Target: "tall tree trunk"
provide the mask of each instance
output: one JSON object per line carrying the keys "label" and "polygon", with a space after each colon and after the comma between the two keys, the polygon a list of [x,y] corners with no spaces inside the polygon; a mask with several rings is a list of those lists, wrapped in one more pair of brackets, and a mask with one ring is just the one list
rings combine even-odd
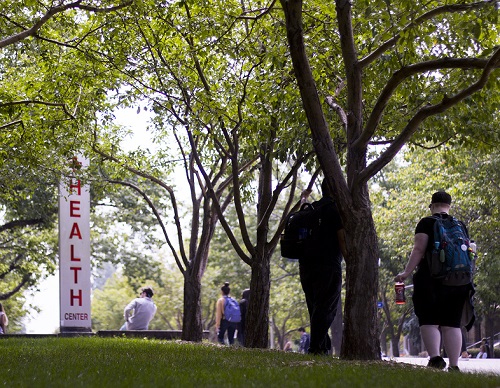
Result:
{"label": "tall tree trunk", "polygon": [[378,249],[377,238],[369,204],[367,200],[362,207],[350,212],[351,217],[347,222],[346,229],[348,233],[346,237],[347,241],[348,257],[346,261],[346,298],[344,316],[344,335],[341,354],[343,359],[380,359],[380,347],[377,316],[378,264]]}
{"label": "tall tree trunk", "polygon": [[383,329],[380,334],[380,339],[379,339],[381,346],[381,350],[382,354],[388,355],[387,348],[387,343],[386,341],[388,328],[387,327]]}
{"label": "tall tree trunk", "polygon": [[[376,310],[377,306],[378,270],[378,251],[377,238],[370,207],[367,183],[359,182],[355,179],[358,172],[362,170],[366,162],[366,149],[355,149],[349,148],[347,166],[349,186],[345,179],[344,173],[335,150],[308,59],[305,47],[302,20],[302,0],[281,0],[286,19],[287,36],[296,77],[305,111],[312,134],[313,144],[320,164],[330,186],[333,190],[345,226],[347,247],[346,268],[346,298],[344,314],[344,330],[341,357],[347,359],[380,359],[380,351]],[[360,118],[361,103],[359,85],[361,79],[359,71],[352,77],[348,77],[350,98],[348,121],[348,142],[353,140],[351,132],[358,132],[361,125]],[[349,59],[355,58],[355,53],[350,53]],[[349,2],[343,1],[344,6],[348,6]]]}
{"label": "tall tree trunk", "polygon": [[399,342],[399,337],[392,335],[391,338],[391,343],[392,353],[393,357],[400,357]]}
{"label": "tall tree trunk", "polygon": [[275,247],[276,246],[268,243],[269,228],[269,215],[267,211],[271,203],[272,197],[272,191],[273,139],[275,139],[275,132],[270,137],[270,141],[262,143],[260,147],[261,152],[260,157],[261,163],[259,177],[257,218],[258,222],[256,233],[256,242],[251,261],[251,275],[249,309],[245,328],[246,332],[245,337],[245,345],[254,348],[267,348],[269,345],[269,305],[270,283],[270,265],[271,257]]}
{"label": "tall tree trunk", "polygon": [[399,343],[400,335],[399,330],[397,336],[395,333],[394,324],[391,318],[391,312],[389,307],[389,303],[387,299],[387,290],[385,287],[384,290],[381,292],[383,304],[383,311],[385,315],[386,327],[384,330],[384,337],[380,337],[379,341],[383,340],[384,346],[381,345],[382,351],[387,355],[387,349],[386,336],[388,333],[391,346],[392,357],[400,357],[399,348]]}
{"label": "tall tree trunk", "polygon": [[183,306],[184,304],[183,325],[181,339],[186,341],[201,342],[203,338],[203,328],[201,316],[201,282],[199,277],[195,274],[191,274],[189,270],[184,273],[184,297]]}
{"label": "tall tree trunk", "polygon": [[490,313],[485,316],[485,337],[488,338],[489,347],[489,351],[488,358],[494,358],[494,349],[495,339],[494,335],[497,333],[494,326],[495,320],[495,316]]}
{"label": "tall tree trunk", "polygon": [[[389,334],[389,338],[391,349],[391,353],[393,357],[398,357],[400,356],[399,349],[399,337],[395,335],[394,329],[392,321],[388,321],[388,324],[384,332],[385,335]],[[385,342],[385,338],[387,337],[384,337],[385,348],[385,352],[387,355],[387,345]],[[381,348],[382,350],[382,345]]]}
{"label": "tall tree trunk", "polygon": [[270,283],[270,272],[269,257],[263,257],[261,258],[254,258],[252,266],[251,282],[250,285],[251,294],[248,307],[246,324],[245,329],[245,346],[253,348],[267,348],[269,343],[268,323],[269,319],[269,305]]}

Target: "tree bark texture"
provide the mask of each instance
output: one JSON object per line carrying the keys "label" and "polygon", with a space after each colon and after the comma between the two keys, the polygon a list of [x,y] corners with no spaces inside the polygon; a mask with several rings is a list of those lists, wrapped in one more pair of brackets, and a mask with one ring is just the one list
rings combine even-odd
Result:
{"label": "tree bark texture", "polygon": [[183,323],[181,339],[186,341],[201,342],[203,338],[203,328],[201,316],[201,282],[197,276],[190,276],[190,274],[187,270],[184,274],[184,280]]}
{"label": "tree bark texture", "polygon": [[386,327],[383,331],[383,335],[380,336],[381,348],[383,353],[387,354],[387,347],[386,338],[388,334],[391,346],[391,353],[393,357],[400,357],[399,348],[399,330],[397,336],[395,332],[393,320],[392,320],[389,306],[389,302],[387,298],[387,289],[384,289],[382,293],[383,311],[384,316],[385,314],[385,321]]}
{"label": "tree bark texture", "polygon": [[378,266],[378,249],[377,238],[369,205],[365,205],[360,209],[351,212],[351,216],[346,224],[348,257],[346,261],[346,297],[344,315],[344,334],[341,353],[341,357],[345,359],[358,359],[373,360],[380,359],[380,347],[377,316]]}
{"label": "tree bark texture", "polygon": [[268,331],[269,325],[269,305],[270,283],[270,272],[269,259],[261,258],[260,260],[254,259],[253,261],[250,287],[251,293],[248,307],[246,324],[245,329],[245,346],[253,348],[267,348],[269,344],[269,335]]}
{"label": "tree bark texture", "polygon": [[384,328],[380,334],[381,352],[381,353],[386,355],[388,354],[387,349],[387,343],[385,339],[386,339],[387,335],[387,328]]}
{"label": "tree bark texture", "polygon": [[269,304],[270,282],[270,265],[272,254],[276,246],[277,242],[268,243],[269,231],[269,220],[270,214],[268,210],[272,202],[273,162],[273,141],[261,144],[261,153],[260,158],[261,164],[259,178],[258,201],[258,208],[257,213],[258,223],[256,233],[256,242],[251,261],[251,278],[249,307],[245,329],[245,346],[255,348],[267,348],[269,345]]}

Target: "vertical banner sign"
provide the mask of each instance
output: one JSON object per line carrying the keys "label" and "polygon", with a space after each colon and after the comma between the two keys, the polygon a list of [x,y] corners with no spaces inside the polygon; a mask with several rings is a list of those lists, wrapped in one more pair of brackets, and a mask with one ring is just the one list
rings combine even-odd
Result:
{"label": "vertical banner sign", "polygon": [[89,160],[81,156],[75,156],[71,162],[71,173],[69,177],[62,177],[59,188],[59,263],[60,285],[60,333],[81,332],[91,332],[91,285],[90,280],[91,276],[90,265],[90,188],[88,184],[83,184],[76,171],[89,166]]}

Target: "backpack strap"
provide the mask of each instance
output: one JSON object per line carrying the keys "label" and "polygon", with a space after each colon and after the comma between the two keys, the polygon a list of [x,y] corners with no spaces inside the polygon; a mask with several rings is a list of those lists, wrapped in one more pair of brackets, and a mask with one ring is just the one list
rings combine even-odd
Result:
{"label": "backpack strap", "polygon": [[224,302],[222,312],[222,319],[223,319],[227,318],[225,317],[225,313],[226,307],[228,303],[227,296],[223,296],[224,300]]}
{"label": "backpack strap", "polygon": [[229,296],[223,296],[225,300],[224,301],[224,309],[223,313],[225,314],[225,309],[227,306],[229,302],[229,299],[233,299]]}
{"label": "backpack strap", "polygon": [[446,219],[444,217],[445,214],[448,216],[447,218],[454,222],[456,222],[461,225],[462,228],[466,236],[469,238],[469,235],[468,230],[464,223],[460,220],[455,217],[450,215],[446,213],[437,213],[438,214],[433,214],[433,215],[429,217],[432,218],[435,220],[442,220]]}
{"label": "backpack strap", "polygon": [[[443,218],[437,215],[433,215],[428,218],[430,218],[434,220],[434,222],[432,226],[432,247],[436,249],[437,249],[436,243],[437,235],[437,222]],[[431,252],[427,252],[427,250],[426,249],[426,253],[429,253],[429,256]]]}
{"label": "backpack strap", "polygon": [[330,204],[334,204],[335,206],[335,202],[332,198],[328,197],[325,197],[320,200],[313,202],[312,205],[315,208],[320,208]]}

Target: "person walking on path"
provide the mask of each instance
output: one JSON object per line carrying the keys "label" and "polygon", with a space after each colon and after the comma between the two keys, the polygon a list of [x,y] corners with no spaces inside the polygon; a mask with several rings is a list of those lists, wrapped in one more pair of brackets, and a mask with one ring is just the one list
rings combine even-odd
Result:
{"label": "person walking on path", "polygon": [[240,345],[245,347],[245,337],[246,317],[246,313],[248,308],[248,304],[250,295],[250,289],[245,289],[242,293],[242,298],[239,302],[240,311],[241,315],[241,321],[239,326],[238,331],[237,337]]}
{"label": "person walking on path", "polygon": [[148,330],[149,324],[153,318],[157,310],[156,306],[152,300],[154,294],[151,287],[143,287],[141,291],[140,297],[133,300],[125,307],[124,312],[125,323],[120,330]]}
{"label": "person walking on path", "polygon": [[[418,319],[422,338],[430,358],[428,363],[429,367],[445,369],[446,363],[440,354],[441,337],[449,360],[448,371],[459,371],[458,360],[461,353],[462,337],[461,327],[464,326],[469,331],[475,320],[472,298],[474,291],[472,283],[456,286],[443,284],[442,280],[431,277],[431,273],[427,258],[431,255],[434,248],[434,225],[438,217],[444,219],[448,218],[452,200],[451,196],[442,190],[432,194],[431,202],[429,206],[432,216],[421,219],[415,228],[414,245],[405,269],[395,277],[395,282],[404,282],[412,273],[416,267],[416,272],[413,277],[414,290],[413,297],[414,310]],[[468,234],[466,227],[461,223],[467,236]]]}
{"label": "person walking on path", "polygon": [[[313,208],[319,209],[321,218],[315,242],[308,251],[307,257],[299,259],[299,272],[301,284],[304,292],[310,320],[310,343],[308,352],[314,354],[328,355],[331,350],[331,340],[328,331],[335,317],[340,297],[342,279],[341,261],[346,252],[343,225],[326,180],[323,180],[321,187],[322,191],[322,198],[312,203]],[[307,190],[302,193],[303,202],[311,192]]]}
{"label": "person walking on path", "polygon": [[224,344],[224,336],[227,330],[228,341],[230,345],[234,344],[234,334],[239,328],[241,320],[241,314],[239,306],[239,303],[230,296],[230,289],[229,284],[227,281],[221,288],[221,297],[217,300],[216,307],[216,330],[219,344]]}
{"label": "person walking on path", "polygon": [[298,330],[301,334],[299,345],[299,352],[302,353],[307,353],[309,352],[310,344],[310,336],[306,331],[304,327],[300,327]]}

